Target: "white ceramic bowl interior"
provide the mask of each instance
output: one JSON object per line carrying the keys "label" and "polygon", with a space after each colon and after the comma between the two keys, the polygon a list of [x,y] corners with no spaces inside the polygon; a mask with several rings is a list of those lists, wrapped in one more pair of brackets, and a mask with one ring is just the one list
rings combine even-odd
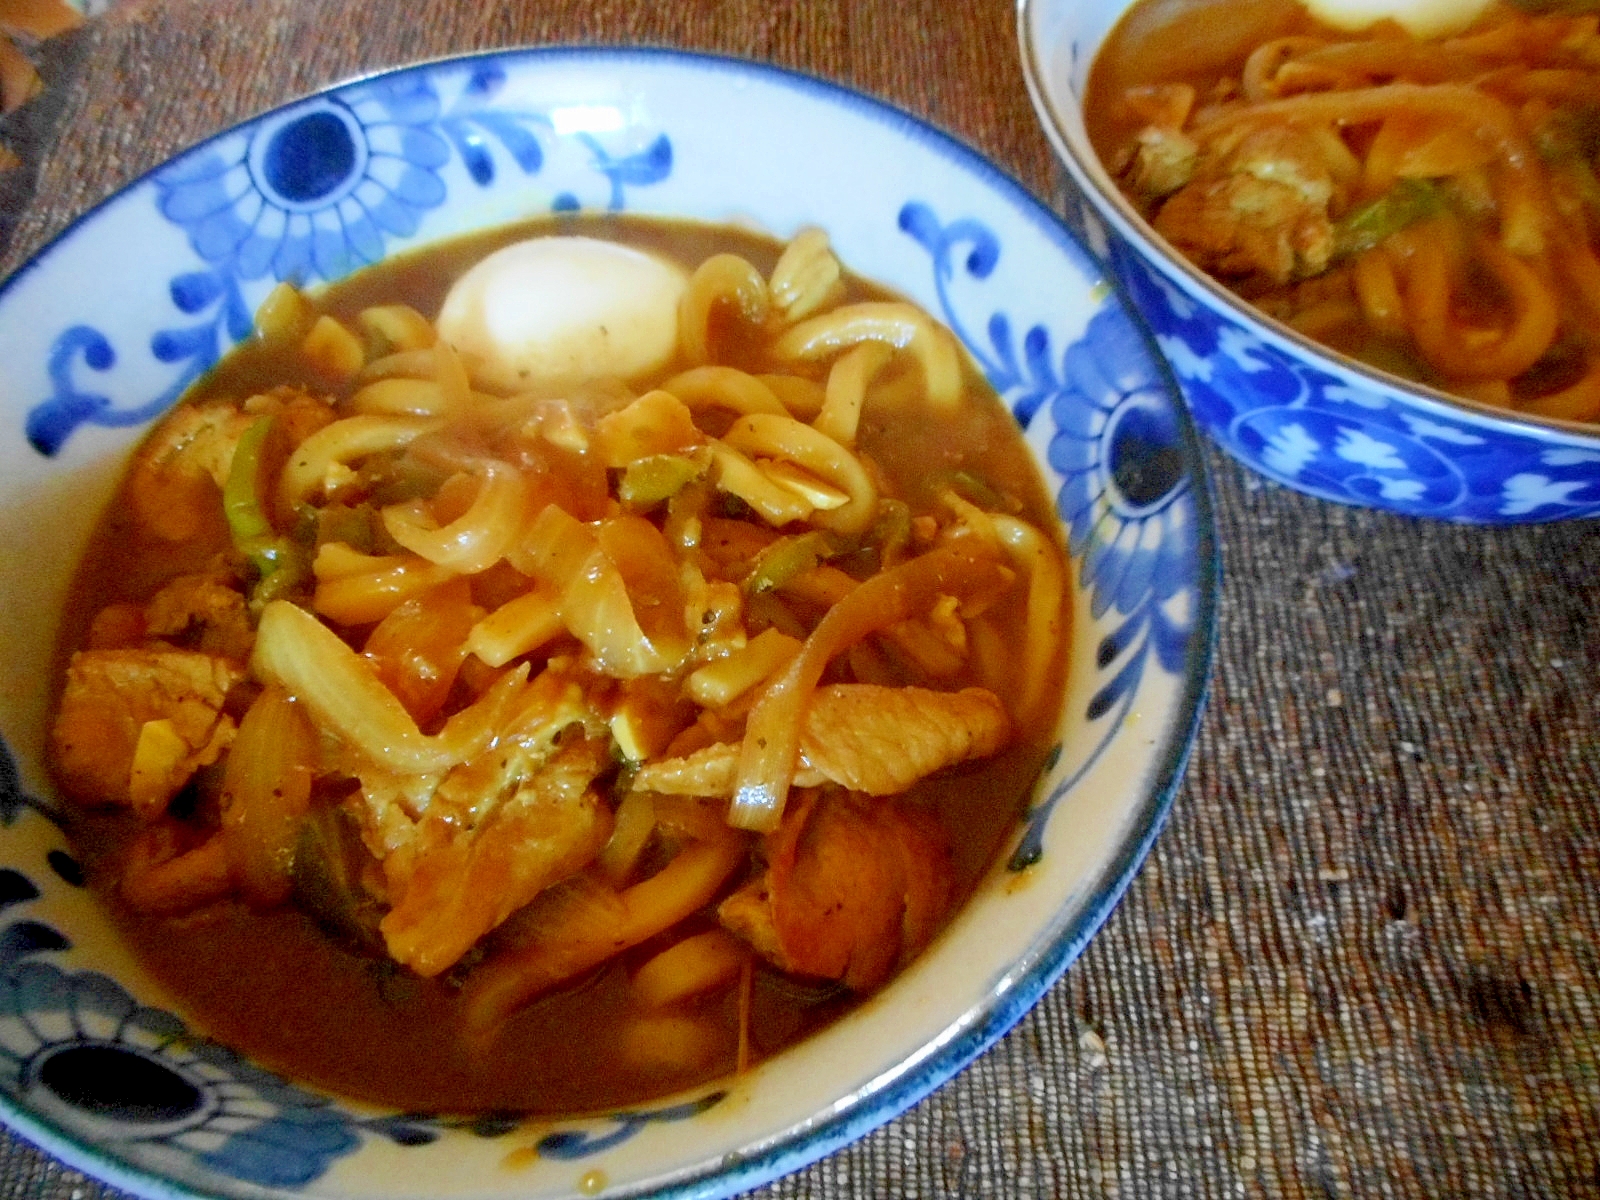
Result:
{"label": "white ceramic bowl interior", "polygon": [[[1014,1023],[1077,953],[1114,905],[1162,824],[1196,724],[1211,652],[1216,579],[1210,517],[1194,440],[1163,367],[1092,259],[1052,215],[980,157],[906,115],[819,81],[733,61],[667,52],[574,49],[520,52],[445,61],[335,88],[225,132],[135,183],[83,218],[0,289],[0,821],[0,1107],[11,1126],[90,1173],[146,1195],[547,1198],[582,1194],[723,1196],[797,1167],[890,1118],[947,1078]],[[86,893],[59,827],[44,765],[52,642],[69,575],[123,458],[152,418],[245,329],[249,313],[280,277],[314,284],[406,247],[531,215],[577,206],[738,223],[781,237],[821,224],[850,269],[898,290],[952,324],[1018,417],[1059,504],[1074,559],[1072,665],[1056,761],[1002,860],[946,933],[907,973],[843,1021],[742,1077],[631,1111],[538,1123],[376,1111],[273,1078],[223,1048],[187,1035],[174,1003],[127,955]]]}

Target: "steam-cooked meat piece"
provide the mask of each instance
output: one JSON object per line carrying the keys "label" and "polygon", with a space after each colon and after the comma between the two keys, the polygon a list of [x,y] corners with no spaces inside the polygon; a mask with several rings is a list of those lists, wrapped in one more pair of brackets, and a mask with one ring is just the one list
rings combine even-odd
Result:
{"label": "steam-cooked meat piece", "polygon": [[801,744],[801,757],[824,777],[851,790],[887,796],[904,790],[917,780],[949,765],[994,754],[1010,737],[1010,721],[999,699],[986,689],[970,688],[953,693],[910,687],[886,687],[863,684],[838,684],[819,689],[807,713]]}
{"label": "steam-cooked meat piece", "polygon": [[833,791],[801,793],[767,843],[768,869],[722,903],[717,912],[723,925],[784,971],[839,980],[856,991],[873,989],[929,942],[951,902],[952,880],[949,851],[931,816],[892,803]]}
{"label": "steam-cooked meat piece", "polygon": [[235,723],[223,710],[228,693],[244,676],[244,670],[235,660],[196,651],[164,648],[127,648],[78,651],[72,658],[52,735],[62,787],[73,797],[89,804],[130,805],[147,817],[159,814],[195,771],[216,761],[235,735]]}
{"label": "steam-cooked meat piece", "polygon": [[224,569],[178,576],[156,593],[144,608],[144,631],[150,636],[241,662],[248,661],[254,638],[245,596],[234,584],[231,574]]}
{"label": "steam-cooked meat piece", "polygon": [[1177,191],[1192,179],[1198,162],[1198,144],[1179,129],[1150,125],[1138,132],[1131,157],[1122,177],[1136,195],[1148,201]]}
{"label": "steam-cooked meat piece", "polygon": [[1330,210],[1342,164],[1329,159],[1329,142],[1314,131],[1278,126],[1265,126],[1206,145],[1183,185],[1163,202],[1152,220],[1157,230],[1204,270],[1227,279],[1256,279],[1277,284],[1317,274],[1327,267],[1335,245]]}
{"label": "steam-cooked meat piece", "polygon": [[783,969],[788,961],[781,943],[773,915],[768,873],[764,871],[755,878],[724,899],[717,909],[718,922],[750,945],[761,957]]}
{"label": "steam-cooked meat piece", "polygon": [[227,479],[237,443],[247,429],[263,415],[276,415],[291,447],[334,419],[333,409],[324,401],[297,388],[283,387],[249,398],[242,406],[224,398],[174,407],[140,447],[128,479],[127,495],[140,519],[159,536],[174,542],[191,538],[220,516],[220,489]]}
{"label": "steam-cooked meat piece", "polygon": [[[913,687],[889,687],[865,684],[836,684],[817,689],[806,715],[794,785],[807,787],[826,780],[871,795],[888,795],[903,791],[921,778],[949,765],[994,754],[1010,737],[1010,721],[1000,700],[986,689],[970,688],[951,693]],[[684,757],[648,764],[639,771],[634,787],[668,794],[732,796],[739,746],[719,743]]]}
{"label": "steam-cooked meat piece", "polygon": [[[546,888],[589,863],[611,832],[611,811],[589,787],[608,762],[604,742],[581,737],[564,746],[476,824],[461,822],[461,809],[436,796],[418,827],[410,852],[385,863],[395,904],[379,926],[392,957],[426,977],[448,969],[479,939]],[[499,765],[489,761],[476,773],[469,764],[450,782],[466,791],[479,782],[494,788]]]}
{"label": "steam-cooked meat piece", "polygon": [[[646,764],[636,774],[633,785],[636,789],[673,795],[729,798],[733,793],[740,747],[735,743],[716,743],[681,757]],[[819,773],[802,764],[795,774],[794,786],[814,786],[826,781]]]}
{"label": "steam-cooked meat piece", "polygon": [[199,835],[195,830],[169,818],[159,818],[132,840],[124,856],[117,887],[125,902],[140,913],[176,915],[189,912],[223,898],[232,892],[234,883],[225,840],[220,834]]}
{"label": "steam-cooked meat piece", "polygon": [[241,405],[252,420],[263,415],[275,415],[289,447],[296,447],[308,437],[333,421],[338,416],[328,401],[296,387],[284,385],[250,397]]}
{"label": "steam-cooked meat piece", "polygon": [[204,528],[214,509],[220,514],[220,489],[227,477],[238,440],[256,418],[226,399],[178,406],[167,415],[138,450],[128,481],[128,497],[141,520],[162,538],[176,542],[193,537]]}
{"label": "steam-cooked meat piece", "polygon": [[331,772],[358,779],[361,789],[346,804],[370,853],[382,862],[392,890],[398,894],[411,871],[415,857],[431,844],[422,836],[430,826],[424,823],[429,814],[446,828],[471,829],[481,828],[499,805],[554,755],[564,734],[580,730],[593,738],[605,735],[604,721],[587,699],[581,672],[551,665],[519,690],[501,694],[509,699],[493,718],[496,725],[493,748],[433,773],[394,772],[374,763],[353,746],[324,745],[325,762]]}

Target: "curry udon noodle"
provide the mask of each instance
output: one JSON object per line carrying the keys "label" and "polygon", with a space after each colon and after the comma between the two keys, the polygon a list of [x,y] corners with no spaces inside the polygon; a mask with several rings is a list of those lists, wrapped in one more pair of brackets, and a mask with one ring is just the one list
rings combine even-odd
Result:
{"label": "curry udon noodle", "polygon": [[1096,61],[1085,102],[1090,139],[1126,194],[1173,247],[1252,304],[1322,343],[1374,366],[1472,399],[1544,416],[1582,420],[1600,419],[1600,163],[1600,38],[1596,16],[1534,15],[1495,4],[1457,35],[1418,40],[1386,20],[1357,35],[1317,24],[1299,4],[1276,0],[1146,0],[1129,12]]}
{"label": "curry udon noodle", "polygon": [[1064,563],[1047,498],[1013,422],[942,325],[841,271],[824,235],[809,230],[784,247],[726,230],[599,218],[561,226],[681,264],[670,353],[643,378],[547,382],[472,362],[425,317],[465,266],[541,227],[450,245],[374,268],[314,299],[280,286],[257,315],[257,331],[141,443],[82,570],[51,753],[90,875],[146,964],[201,1029],[300,1079],[407,1109],[569,1112],[626,1104],[743,1069],[846,1011],[927,946],[999,851],[1046,756],[1064,671]]}

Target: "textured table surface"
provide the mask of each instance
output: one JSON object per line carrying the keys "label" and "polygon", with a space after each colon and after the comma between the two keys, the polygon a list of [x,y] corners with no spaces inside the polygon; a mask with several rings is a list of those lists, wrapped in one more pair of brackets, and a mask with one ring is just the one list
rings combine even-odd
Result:
{"label": "textured table surface", "polygon": [[[1261,482],[1214,451],[1210,456],[1225,573],[1216,673],[1197,748],[1166,830],[1131,890],[1083,956],[1007,1038],[947,1086],[863,1141],[758,1193],[770,1197],[1511,1197],[1600,1196],[1600,701],[1600,545],[1589,522],[1479,531],[1325,505]],[[1054,186],[1052,159],[1026,100],[1009,7],[1001,0],[656,0],[414,0],[402,8],[342,0],[150,0],[119,6],[43,50],[47,92],[2,128],[27,162],[0,187],[1,275],[95,202],[189,142],[305,91],[370,69],[472,48],[544,43],[675,44],[763,59],[847,83],[931,121],[981,150],[1042,196]],[[0,1133],[0,1195],[60,1200],[118,1195]]]}

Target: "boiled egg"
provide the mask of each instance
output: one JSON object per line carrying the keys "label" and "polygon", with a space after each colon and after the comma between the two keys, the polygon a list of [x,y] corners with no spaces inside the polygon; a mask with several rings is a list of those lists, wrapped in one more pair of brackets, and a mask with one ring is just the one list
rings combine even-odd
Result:
{"label": "boiled egg", "polygon": [[1385,18],[1393,19],[1414,36],[1421,38],[1443,36],[1458,32],[1472,23],[1488,7],[1489,0],[1305,0],[1308,10],[1323,23],[1345,30],[1362,30]]}
{"label": "boiled egg", "polygon": [[437,320],[439,335],[467,359],[476,375],[489,383],[511,391],[534,390],[552,393],[599,378],[633,379],[665,366],[677,347],[679,301],[688,280],[682,268],[644,251],[589,237],[545,236],[518,242],[491,253],[464,273],[448,292]]}

